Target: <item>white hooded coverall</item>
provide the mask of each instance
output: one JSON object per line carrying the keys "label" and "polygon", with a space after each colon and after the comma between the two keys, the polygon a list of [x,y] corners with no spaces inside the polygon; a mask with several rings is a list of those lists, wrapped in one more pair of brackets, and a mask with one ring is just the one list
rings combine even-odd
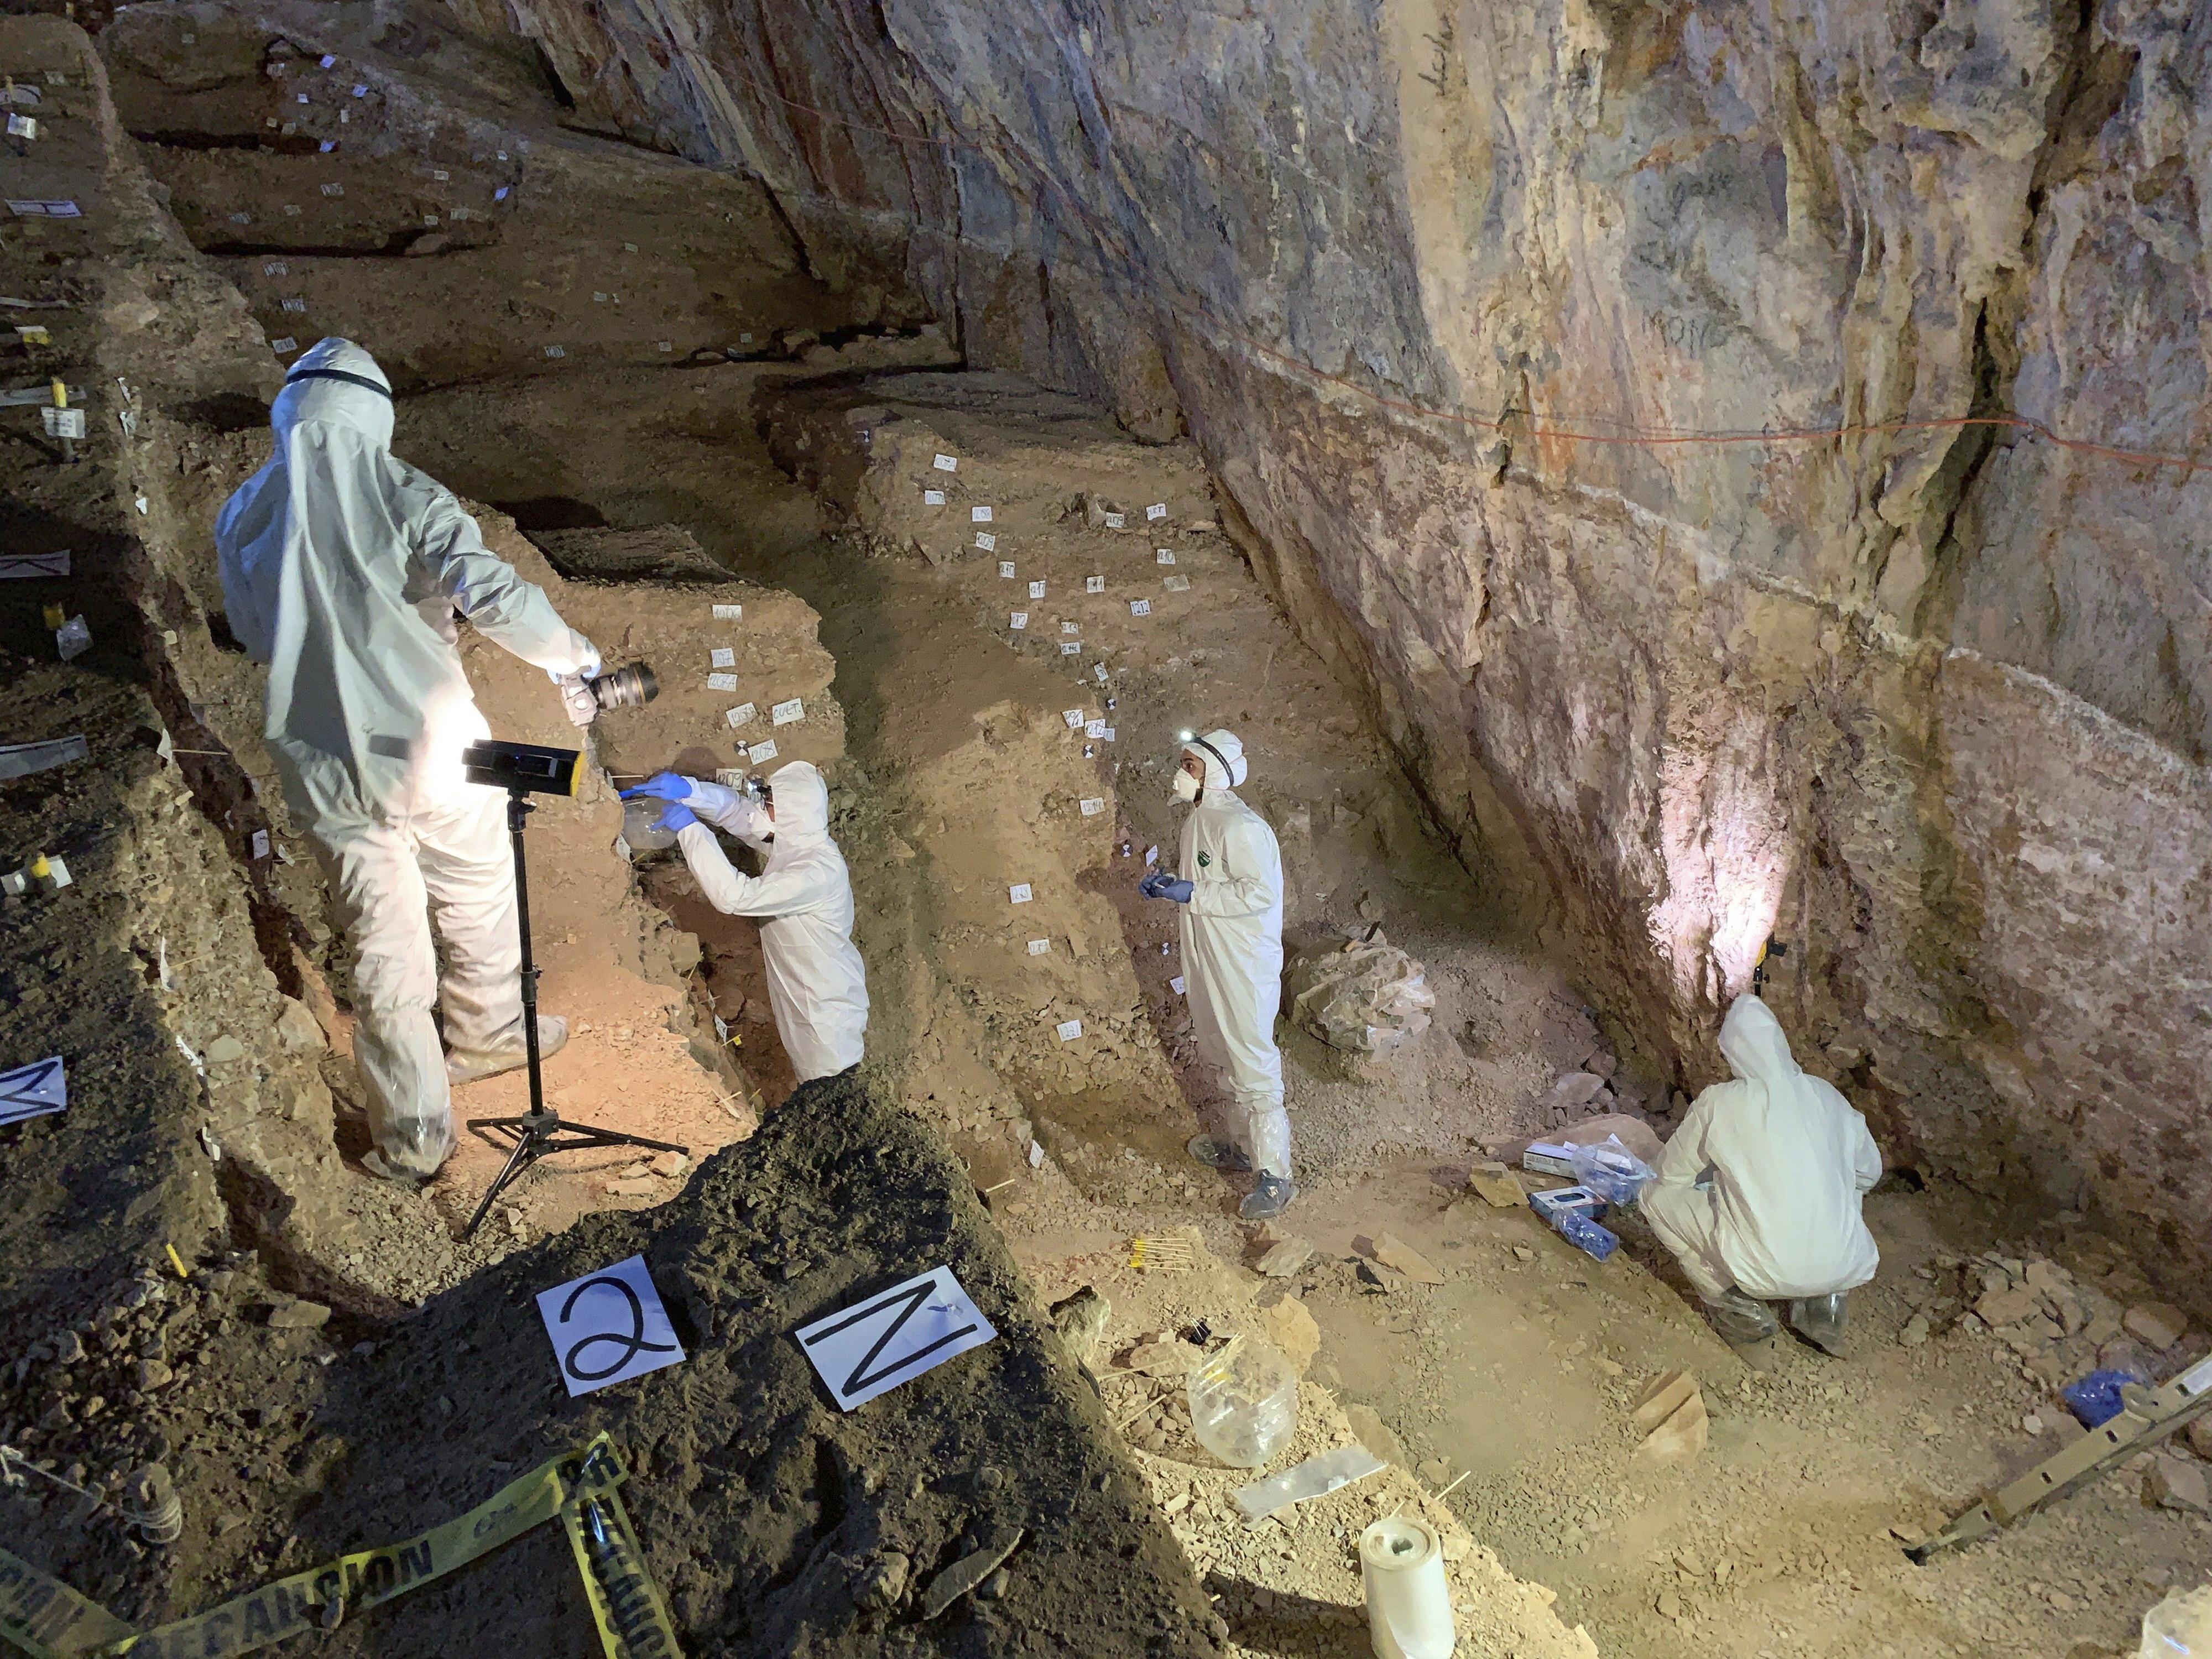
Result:
{"label": "white hooded coverall", "polygon": [[1702,1297],[1715,1302],[1733,1287],[1759,1301],[1821,1297],[1853,1289],[1874,1278],[1878,1249],[1862,1217],[1863,1195],[1881,1179],[1882,1158],[1862,1115],[1832,1085],[1798,1069],[1778,1021],[1759,997],[1747,994],[1732,1003],[1723,1021],[1719,1047],[1737,1077],[1704,1090],[1663,1152],[1655,1180],[1640,1195],[1642,1211]]}
{"label": "white hooded coverall", "polygon": [[[483,545],[477,527],[450,491],[390,454],[393,414],[387,381],[368,351],[336,337],[322,341],[296,361],[271,409],[276,453],[222,508],[215,530],[229,628],[253,659],[270,665],[264,731],[295,823],[312,838],[355,951],[356,1046],[374,1139],[390,1169],[416,1175],[434,1173],[453,1147],[447,1073],[430,1009],[442,998],[447,1037],[456,1049],[483,1053],[518,1046],[521,1041],[517,921],[503,793],[464,781],[459,751],[489,734],[457,654],[454,611],[507,650],[557,675],[598,672],[598,653],[558,617],[545,595]],[[449,959],[441,984],[425,901],[434,907]]]}
{"label": "white hooded coverall", "polygon": [[771,822],[758,804],[739,792],[695,781],[687,805],[702,818],[719,825],[767,855],[762,875],[749,878],[734,870],[704,822],[684,826],[677,837],[691,872],[708,902],[723,913],[759,919],[771,1010],[799,1083],[835,1075],[860,1062],[869,1008],[863,961],[851,939],[855,905],[846,864],[828,831],[828,793],[818,769],[810,763],[793,761],[769,775],[775,816]]}
{"label": "white hooded coverall", "polygon": [[1231,792],[1249,771],[1240,740],[1224,730],[1205,734],[1219,756],[1191,744],[1184,750],[1205,763],[1204,789],[1185,820],[1180,840],[1178,874],[1194,884],[1191,899],[1182,908],[1181,939],[1187,994],[1200,1055],[1215,1072],[1229,1101],[1227,1130],[1258,1171],[1287,1180],[1291,1176],[1289,1121],[1285,1108],[1281,1059],[1273,1033],[1281,992],[1283,873],[1277,836],[1264,818]]}

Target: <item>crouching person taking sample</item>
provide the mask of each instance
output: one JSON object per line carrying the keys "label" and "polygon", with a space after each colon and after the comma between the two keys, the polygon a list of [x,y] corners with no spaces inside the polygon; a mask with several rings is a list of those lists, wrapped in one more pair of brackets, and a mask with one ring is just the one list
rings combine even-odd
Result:
{"label": "crouching person taking sample", "polygon": [[[828,831],[828,793],[818,769],[810,763],[792,762],[769,776],[763,796],[665,771],[622,795],[666,802],[656,827],[672,833],[702,894],[718,910],[759,921],[772,1012],[799,1083],[848,1072],[862,1060],[868,1007],[863,962],[851,939],[855,908],[847,865]],[[766,856],[762,874],[750,878],[735,871],[708,824],[727,831]]]}

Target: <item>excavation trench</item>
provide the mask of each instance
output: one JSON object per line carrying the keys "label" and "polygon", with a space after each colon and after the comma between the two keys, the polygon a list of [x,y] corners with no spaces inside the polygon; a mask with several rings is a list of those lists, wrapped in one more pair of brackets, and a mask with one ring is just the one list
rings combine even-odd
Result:
{"label": "excavation trench", "polygon": [[[25,669],[28,736],[82,722],[98,739],[85,769],[2,795],[15,837],[70,848],[83,908],[10,908],[9,1052],[52,1040],[85,1081],[73,1109],[0,1146],[11,1230],[0,1302],[33,1340],[0,1380],[0,1436],[100,1482],[160,1455],[187,1496],[187,1540],[153,1554],[3,1492],[48,1568],[137,1622],[174,1616],[359,1542],[408,1536],[604,1426],[632,1465],[631,1504],[689,1652],[1360,1654],[1358,1530],[1395,1510],[1425,1514],[1443,1534],[1466,1645],[1534,1656],[2018,1651],[2054,1629],[2112,1643],[2150,1580],[2212,1566],[2203,1528],[2111,1481],[1983,1553],[1910,1569],[1888,1528],[1922,1527],[2059,1434],[2048,1385],[2096,1353],[2085,1332],[2015,1352],[1961,1310],[2007,1256],[2063,1263],[2084,1309],[2147,1298],[2142,1270],[2080,1218],[2024,1219],[1917,1177],[1872,1200],[1885,1267],[1854,1307],[1871,1352],[1846,1370],[1801,1354],[1755,1378],[1711,1338],[1648,1234],[1599,1267],[1517,1212],[1479,1209],[1460,1184],[1476,1156],[1558,1124],[1552,1079],[1591,1066],[1607,1107],[1661,1121],[1677,1075],[1665,1044],[1596,1024],[1558,957],[1461,862],[1400,766],[1408,733],[1287,538],[1262,539],[1200,449],[1138,410],[977,368],[917,291],[809,246],[756,181],[563,131],[534,68],[451,44],[422,64],[292,17],[293,56],[225,10],[134,8],[102,41],[125,122],[163,141],[134,152],[66,30],[5,27],[91,82],[80,114],[113,150],[112,232],[40,227],[0,252],[32,286],[53,252],[99,296],[56,337],[133,388],[131,441],[110,421],[80,468],[8,460],[113,598],[85,663]],[[482,507],[484,534],[615,660],[652,661],[665,696],[595,729],[593,785],[533,818],[531,873],[545,1006],[578,1022],[546,1082],[564,1112],[693,1147],[684,1164],[572,1154],[540,1167],[469,1244],[453,1236],[503,1150],[472,1135],[427,1199],[366,1178],[343,945],[259,744],[260,680],[224,627],[208,526],[265,453],[277,338],[329,332],[368,343],[403,385],[396,451]],[[1173,857],[1176,732],[1231,726],[1256,760],[1248,795],[1282,839],[1294,947],[1382,928],[1424,963],[1438,1000],[1431,1032],[1389,1060],[1358,1063],[1285,1024],[1308,1265],[1272,1279],[1224,1183],[1181,1156],[1213,1104],[1193,1048],[1171,916],[1135,893],[1153,848]],[[873,1011],[860,1079],[793,1091],[764,997],[757,929],[707,908],[674,854],[621,849],[609,778],[734,767],[762,739],[823,766],[856,892]],[[1279,1343],[1304,1370],[1296,1456],[1364,1439],[1388,1473],[1256,1529],[1229,1502],[1243,1479],[1198,1449],[1157,1341],[1200,1323]],[[831,1409],[789,1336],[802,1322],[933,1265],[951,1265],[1000,1329],[998,1340],[848,1415]],[[590,1650],[564,1546],[550,1532],[318,1640],[331,1651],[434,1656],[501,1640],[550,1654]],[[559,1385],[534,1293],[642,1253],[688,1353],[683,1364],[575,1401]],[[1713,1443],[1692,1466],[1629,1475],[1628,1400],[1674,1366],[1705,1378]],[[465,660],[500,736],[558,743],[568,732],[541,677],[475,639]],[[312,160],[235,144],[304,88],[349,100],[340,149]],[[337,257],[363,236],[438,234],[457,205],[496,217],[485,241],[426,258]],[[925,1619],[925,1582],[1018,1527],[1005,1576]],[[201,86],[182,35],[219,27],[249,73]],[[1087,1284],[1109,1299],[1098,1326],[1063,1340],[1043,1309]],[[1188,1273],[1133,1272],[1128,1239],[1176,1233]],[[1441,1269],[1426,1287],[1376,1266],[1383,1231]],[[515,1110],[522,1081],[462,1091],[463,1117]],[[9,584],[7,649],[27,661],[44,638]]]}

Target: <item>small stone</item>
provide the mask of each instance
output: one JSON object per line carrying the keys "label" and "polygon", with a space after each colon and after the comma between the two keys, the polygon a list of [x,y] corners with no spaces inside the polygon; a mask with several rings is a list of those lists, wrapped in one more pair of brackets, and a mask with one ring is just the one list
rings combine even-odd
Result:
{"label": "small stone", "polygon": [[1698,1382],[1693,1373],[1679,1368],[1659,1375],[1641,1392],[1632,1407],[1632,1417],[1639,1432],[1648,1434],[1673,1414],[1686,1400],[1698,1392]]}
{"label": "small stone", "polygon": [[988,1601],[1000,1599],[1004,1596],[1011,1583],[1010,1571],[1002,1565],[992,1572],[975,1591],[977,1599]]}
{"label": "small stone", "polygon": [[1403,1274],[1414,1283],[1430,1285],[1440,1285],[1445,1282],[1443,1275],[1420,1254],[1393,1234],[1386,1231],[1375,1235],[1371,1240],[1370,1252],[1377,1262]]}
{"label": "small stone", "polygon": [[2032,1436],[2039,1436],[2043,1431],[2045,1425],[2039,1415],[2030,1413],[2022,1419],[2022,1425],[2024,1431]]}
{"label": "small stone", "polygon": [[85,1400],[79,1409],[79,1414],[82,1420],[89,1421],[98,1417],[106,1410],[106,1403],[103,1396],[94,1395]]}
{"label": "small stone", "polygon": [[56,1341],[58,1362],[64,1365],[76,1363],[85,1358],[87,1351],[81,1335],[73,1329],[65,1329]]}
{"label": "small stone", "polygon": [[1693,1460],[1708,1444],[1709,1418],[1700,1394],[1692,1393],[1672,1414],[1649,1433],[1632,1455],[1632,1462],[1668,1465]]}
{"label": "small stone", "polygon": [[1305,1374],[1322,1343],[1322,1332],[1311,1314],[1296,1296],[1285,1296],[1259,1311],[1258,1316],[1265,1338],[1284,1353],[1299,1376]]}
{"label": "small stone", "polygon": [[1655,1605],[1657,1611],[1662,1616],[1672,1620],[1679,1620],[1683,1615],[1684,1607],[1680,1599],[1673,1590],[1663,1590],[1657,1595]]}
{"label": "small stone", "polygon": [[1440,1488],[1449,1482],[1451,1476],[1451,1466],[1446,1459],[1434,1458],[1421,1462],[1415,1471],[1419,1477],[1433,1489]]}
{"label": "small stone", "polygon": [[690,1159],[685,1153],[672,1152],[659,1154],[652,1162],[653,1173],[665,1179],[679,1179],[690,1167]]}
{"label": "small stone", "polygon": [[2154,1455],[2146,1479],[2146,1498],[2160,1507],[2202,1515],[2212,1515],[2212,1490],[2209,1490],[2204,1467],[2194,1462],[2161,1453]]}
{"label": "small stone", "polygon": [[911,1572],[911,1560],[904,1553],[890,1550],[869,1561],[854,1584],[854,1595],[856,1604],[863,1607],[885,1609],[896,1604],[903,1595]]}
{"label": "small stone", "polygon": [[150,1393],[167,1386],[175,1375],[169,1365],[158,1359],[142,1359],[137,1367],[137,1386],[142,1391]]}
{"label": "small stone", "polygon": [[2199,1458],[2212,1462],[2212,1414],[2204,1414],[2192,1420],[2185,1431],[2183,1437],[2189,1449]]}
{"label": "small stone", "polygon": [[1527,1196],[1516,1173],[1503,1162],[1487,1161],[1475,1165],[1468,1178],[1468,1188],[1487,1203],[1496,1207],[1518,1209],[1526,1206]]}
{"label": "small stone", "polygon": [[1132,1351],[1128,1357],[1128,1368],[1153,1377],[1187,1374],[1198,1352],[1187,1343],[1170,1338],[1145,1343]]}
{"label": "small stone", "polygon": [[1928,1316],[1923,1313],[1916,1312],[1905,1322],[1899,1333],[1898,1340],[1899,1345],[1909,1348],[1922,1346],[1929,1340],[1930,1327]]}
{"label": "small stone", "polygon": [[2040,1297],[2023,1289],[1986,1290],[1974,1303],[1974,1312],[1992,1328],[2013,1325],[2036,1316],[2040,1313]]}
{"label": "small stone", "polygon": [[2179,1310],[2167,1304],[2147,1303],[2131,1305],[2122,1318],[2123,1329],[2155,1349],[2165,1350],[2178,1344],[2188,1330],[2188,1317]]}
{"label": "small stone", "polygon": [[307,1052],[325,1047],[322,1029],[307,1006],[299,1000],[286,997],[276,1024],[276,1030],[281,1044],[285,1049],[295,1052]]}
{"label": "small stone", "polygon": [[1572,1107],[1583,1105],[1593,1099],[1604,1085],[1604,1079],[1587,1072],[1578,1070],[1563,1074],[1552,1085],[1549,1102],[1555,1106]]}
{"label": "small stone", "polygon": [[267,1322],[271,1328],[295,1330],[309,1330],[319,1328],[326,1323],[331,1316],[331,1310],[326,1305],[306,1300],[294,1300],[272,1308]]}
{"label": "small stone", "polygon": [[1516,1259],[1524,1262],[1534,1261],[1535,1252],[1527,1245],[1516,1244],[1512,1247],[1512,1253]]}
{"label": "small stone", "polygon": [[205,1049],[203,1058],[209,1064],[221,1064],[233,1062],[243,1058],[246,1052],[243,1043],[234,1036],[224,1034],[215,1038]]}
{"label": "small stone", "polygon": [[1297,1237],[1286,1237],[1272,1244],[1256,1264],[1257,1271],[1267,1277],[1287,1278],[1295,1275],[1311,1256],[1315,1247],[1310,1241]]}
{"label": "small stone", "polygon": [[66,1401],[58,1401],[40,1417],[37,1425],[42,1431],[53,1432],[67,1429],[73,1425],[75,1419]]}

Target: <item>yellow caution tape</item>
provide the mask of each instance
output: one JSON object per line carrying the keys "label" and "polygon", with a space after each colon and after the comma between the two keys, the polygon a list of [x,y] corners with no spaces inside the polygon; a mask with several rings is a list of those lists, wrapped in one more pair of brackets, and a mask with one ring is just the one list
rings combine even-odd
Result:
{"label": "yellow caution tape", "polygon": [[[229,1659],[297,1634],[335,1626],[343,1617],[386,1602],[453,1571],[559,1514],[569,1521],[573,1544],[588,1504],[595,1533],[611,1540],[591,1558],[578,1546],[578,1560],[610,1659],[678,1653],[673,1634],[616,1490],[628,1473],[603,1433],[581,1453],[557,1457],[511,1482],[483,1504],[401,1544],[352,1553],[279,1580],[183,1620],[141,1633],[34,1567],[0,1550],[0,1636],[36,1659]],[[640,1631],[651,1632],[651,1643],[640,1646]],[[641,1623],[640,1605],[653,1622]]]}
{"label": "yellow caution tape", "polygon": [[680,1652],[669,1617],[619,1494],[611,1489],[562,1507],[561,1513],[607,1659],[673,1659]]}

